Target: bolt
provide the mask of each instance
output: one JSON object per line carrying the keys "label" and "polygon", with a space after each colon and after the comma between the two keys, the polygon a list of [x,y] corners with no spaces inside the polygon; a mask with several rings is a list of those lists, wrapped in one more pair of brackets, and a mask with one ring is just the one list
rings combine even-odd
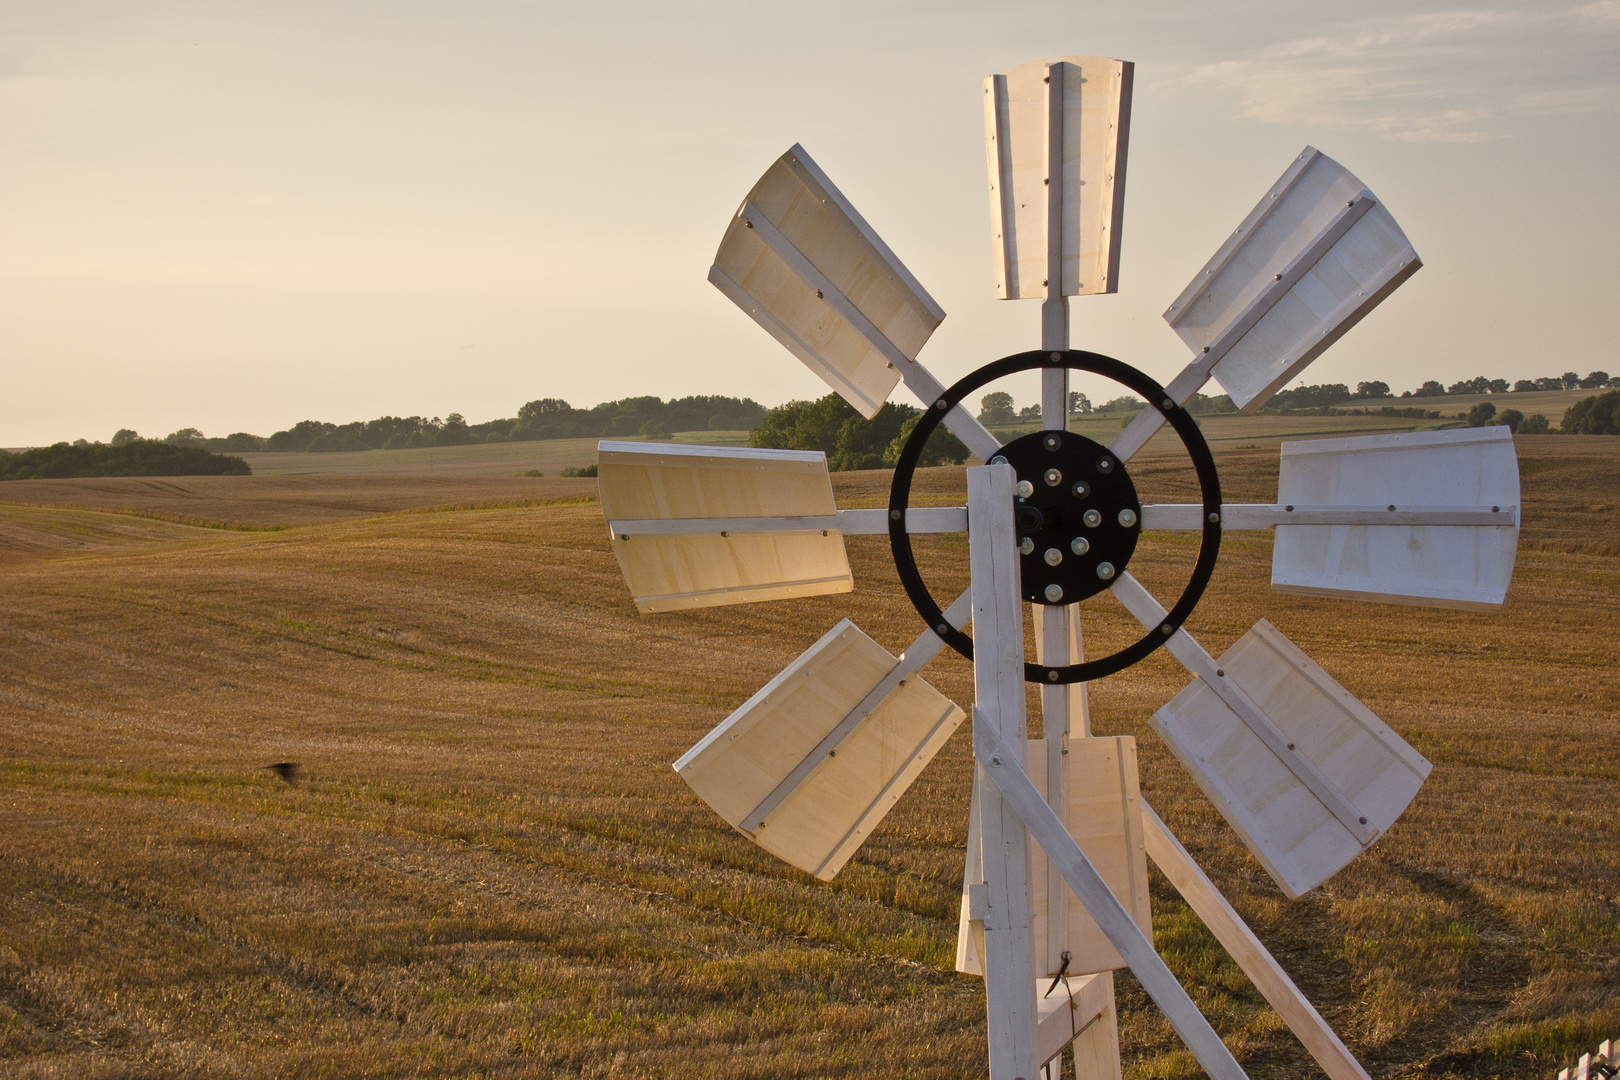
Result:
{"label": "bolt", "polygon": [[1203,346],[1201,351],[1206,354],[1211,351],[1209,346]]}
{"label": "bolt", "polygon": [[1083,520],[1086,526],[1093,528],[1100,526],[1102,518],[1100,511],[1093,509],[1088,509],[1083,516]]}
{"label": "bolt", "polygon": [[891,509],[889,515],[891,520],[898,521],[902,519],[902,511],[895,509]]}
{"label": "bolt", "polygon": [[1223,669],[1217,668],[1216,673],[1217,677],[1225,677],[1225,673]]}
{"label": "bolt", "polygon": [[993,767],[1000,768],[1003,762],[1001,756],[998,754],[992,754],[989,759],[989,764]]}
{"label": "bolt", "polygon": [[942,623],[935,628],[938,633],[942,635],[948,632],[948,624]]}
{"label": "bolt", "polygon": [[1090,546],[1087,538],[1082,536],[1074,538],[1071,542],[1070,547],[1072,552],[1077,555],[1082,555],[1086,554]]}
{"label": "bolt", "polygon": [[1285,506],[1285,512],[1293,512],[1294,508],[1295,507],[1291,504]]}
{"label": "bolt", "polygon": [[1045,562],[1051,566],[1057,566],[1063,560],[1063,554],[1061,550],[1057,548],[1050,548],[1045,551],[1044,558]]}
{"label": "bolt", "polygon": [[1099,472],[1106,474],[1112,471],[1114,464],[1112,459],[1105,457],[1098,460],[1096,468]]}
{"label": "bolt", "polygon": [[1274,275],[1274,280],[1280,281],[1282,279],[1282,275],[1279,272]]}
{"label": "bolt", "polygon": [[1161,633],[1167,636],[1173,634],[1174,628],[1171,624],[1165,623],[1160,628]]}
{"label": "bolt", "polygon": [[1057,682],[1059,677],[1059,672],[1054,669],[1049,669],[1047,673],[1047,678],[1049,682]]}
{"label": "bolt", "polygon": [[1364,825],[1368,825],[1368,819],[1364,816],[1359,818],[1360,824]]}
{"label": "bolt", "polygon": [[1137,516],[1135,512],[1127,508],[1120,511],[1118,515],[1118,520],[1120,525],[1128,528],[1134,526],[1137,521]]}
{"label": "bolt", "polygon": [[751,221],[745,219],[745,227],[749,229],[753,229],[755,227]]}
{"label": "bolt", "polygon": [[1500,506],[1492,506],[1492,513],[1500,512]]}
{"label": "bolt", "polygon": [[622,541],[628,541],[630,535],[626,534],[619,534],[618,538]]}
{"label": "bolt", "polygon": [[1162,401],[1162,409],[1165,411],[1170,411],[1175,407],[1174,403],[1171,399],[1167,398]]}
{"label": "bolt", "polygon": [[1396,510],[1396,506],[1393,504],[1388,505],[1388,510],[1392,512]]}
{"label": "bolt", "polygon": [[1062,354],[1058,352],[1052,352],[1049,359],[1053,362],[1059,362],[1062,358]]}
{"label": "bolt", "polygon": [[1031,554],[1034,549],[1034,542],[1032,538],[1028,537],[1024,537],[1020,542],[1019,547],[1020,552],[1025,555]]}
{"label": "bolt", "polygon": [[1290,750],[1295,750],[1295,745],[1292,741],[1287,744],[1287,748]]}
{"label": "bolt", "polygon": [[1034,489],[1033,485],[1030,481],[1024,480],[1019,482],[1016,489],[1017,495],[1021,498],[1029,498],[1033,493]]}
{"label": "bolt", "polygon": [[934,403],[934,407],[942,410],[947,407],[947,402],[945,399],[941,398]]}
{"label": "bolt", "polygon": [[1043,440],[1045,447],[1048,451],[1056,451],[1062,443],[1058,435],[1052,434],[1047,434]]}
{"label": "bolt", "polygon": [[1054,583],[1047,586],[1044,591],[1044,595],[1049,602],[1055,603],[1062,599],[1063,593],[1063,588],[1059,585]]}
{"label": "bolt", "polygon": [[824,299],[824,295],[822,291],[818,289],[816,292],[817,299]]}
{"label": "bolt", "polygon": [[1208,515],[1208,521],[1211,523],[1217,523],[1220,521],[1220,517],[1219,513],[1213,512]]}
{"label": "bolt", "polygon": [[1109,580],[1115,576],[1116,571],[1112,563],[1105,561],[1099,563],[1096,569],[1097,576],[1102,580]]}
{"label": "bolt", "polygon": [[990,460],[989,464],[996,465],[1003,465],[1007,464],[1007,459],[1002,455],[998,454]]}
{"label": "bolt", "polygon": [[1045,483],[1049,486],[1056,486],[1062,482],[1062,474],[1058,469],[1054,468],[1046,471],[1044,475]]}
{"label": "bolt", "polygon": [[723,538],[727,538],[729,535],[728,531],[723,530],[718,534]]}
{"label": "bolt", "polygon": [[1091,489],[1089,483],[1080,480],[1073,485],[1072,492],[1075,498],[1080,499],[1084,499],[1089,496]]}

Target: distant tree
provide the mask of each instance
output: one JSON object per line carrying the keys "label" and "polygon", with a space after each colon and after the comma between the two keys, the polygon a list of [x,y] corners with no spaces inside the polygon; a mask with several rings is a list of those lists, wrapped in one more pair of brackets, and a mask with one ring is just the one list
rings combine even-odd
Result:
{"label": "distant tree", "polygon": [[205,438],[201,431],[194,427],[186,427],[178,430],[165,437],[164,442],[176,446],[194,446],[202,444]]}
{"label": "distant tree", "polygon": [[1550,432],[1550,425],[1546,416],[1538,413],[1527,416],[1519,425],[1516,434],[1546,434]]}
{"label": "distant tree", "polygon": [[1466,422],[1468,427],[1481,427],[1490,425],[1495,418],[1497,410],[1495,405],[1488,401],[1475,404],[1467,413]]}
{"label": "distant tree", "polygon": [[1133,395],[1126,394],[1110,400],[1097,407],[1095,411],[1101,413],[1126,412],[1138,412],[1146,403]]}
{"label": "distant tree", "polygon": [[1564,384],[1562,379],[1557,377],[1540,377],[1535,380],[1535,386],[1538,391],[1560,390],[1564,388]]}
{"label": "distant tree", "polygon": [[642,438],[658,441],[664,441],[670,439],[670,434],[658,420],[649,420],[644,422],[639,433]]}
{"label": "distant tree", "polygon": [[1488,383],[1487,392],[1494,394],[1509,393],[1509,384],[1507,380],[1503,379],[1491,379]]}
{"label": "distant tree", "polygon": [[1018,411],[1018,420],[1021,422],[1033,422],[1037,423],[1041,422],[1042,407],[1038,404],[1034,404],[1023,408]]}
{"label": "distant tree", "polygon": [[1293,387],[1279,392],[1267,403],[1266,408],[1272,410],[1326,408],[1348,401],[1352,396],[1346,384],[1323,384]]}
{"label": "distant tree", "polygon": [[1578,388],[1581,381],[1579,376],[1576,372],[1570,371],[1564,373],[1561,377],[1563,389],[1571,389]]}
{"label": "distant tree", "polygon": [[1520,379],[1515,382],[1513,386],[1513,392],[1534,392],[1537,388],[1535,381],[1528,379]]}
{"label": "distant tree", "polygon": [[462,414],[453,412],[446,417],[439,431],[437,442],[441,445],[463,445],[472,441],[468,424]]}
{"label": "distant tree", "polygon": [[1590,373],[1578,383],[1579,388],[1588,389],[1605,388],[1611,380],[1607,372],[1595,371]]}
{"label": "distant tree", "polygon": [[1449,387],[1446,392],[1453,395],[1464,394],[1481,394],[1489,391],[1490,380],[1483,376],[1478,376],[1470,379],[1460,380]]}
{"label": "distant tree", "polygon": [[768,412],[760,424],[749,433],[749,446],[772,448],[819,450],[827,455],[829,468],[834,471],[880,468],[907,421],[921,414],[915,407],[891,402],[886,404],[869,420],[863,417],[838,394],[833,393],[815,401],[793,401]]}
{"label": "distant tree", "polygon": [[134,439],[116,446],[92,444],[80,447],[62,441],[51,446],[10,455],[0,461],[0,480],[84,477],[138,476],[248,475],[252,471],[242,458],[217,455],[197,447],[178,447],[160,441]]}
{"label": "distant tree", "polygon": [[210,449],[232,453],[256,452],[263,449],[265,440],[258,436],[244,432],[233,433],[222,440],[214,440],[222,444],[218,446],[211,445]]}
{"label": "distant tree", "polygon": [[984,395],[981,401],[981,408],[978,418],[982,424],[990,425],[1015,423],[1018,418],[1012,397],[1009,393],[997,391]]}
{"label": "distant tree", "polygon": [[575,410],[565,401],[554,398],[532,400],[519,408],[517,418],[521,423],[530,424],[541,418],[568,415]]}
{"label": "distant tree", "polygon": [[1498,424],[1508,427],[1511,432],[1518,432],[1526,417],[1520,410],[1513,408],[1508,408],[1501,411],[1496,418]]}
{"label": "distant tree", "polygon": [[1196,415],[1222,414],[1233,413],[1239,411],[1229,395],[1207,396],[1201,393],[1195,392],[1184,404],[1187,411]]}
{"label": "distant tree", "polygon": [[[959,465],[966,461],[970,451],[964,443],[941,424],[935,428],[924,445],[918,463],[920,467],[932,467],[946,464]],[[895,438],[883,454],[883,466],[892,468],[897,465],[901,451],[922,417],[918,414],[906,420]]]}
{"label": "distant tree", "polygon": [[137,432],[132,429],[125,428],[121,428],[112,436],[111,443],[112,446],[122,446],[139,439],[140,437]]}
{"label": "distant tree", "polygon": [[1391,396],[1391,388],[1387,382],[1379,381],[1362,381],[1357,384],[1354,397],[1359,398],[1385,398]]}
{"label": "distant tree", "polygon": [[1091,413],[1093,409],[1092,404],[1087,396],[1080,392],[1069,392],[1069,411],[1071,415],[1083,415]]}
{"label": "distant tree", "polygon": [[1439,382],[1434,380],[1424,381],[1413,396],[1424,397],[1441,396],[1446,393],[1446,388]]}
{"label": "distant tree", "polygon": [[1620,435],[1620,389],[1583,399],[1567,410],[1561,422],[1562,432],[1569,434]]}
{"label": "distant tree", "polygon": [[1609,379],[1607,386],[1611,388],[1620,388],[1620,376],[1614,376]]}

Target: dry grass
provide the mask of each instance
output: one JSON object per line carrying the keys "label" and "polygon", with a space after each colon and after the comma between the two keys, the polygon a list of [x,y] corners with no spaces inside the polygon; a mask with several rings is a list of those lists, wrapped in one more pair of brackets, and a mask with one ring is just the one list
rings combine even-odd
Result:
{"label": "dry grass", "polygon": [[[588,497],[592,481],[324,476],[176,481],[182,492],[98,480],[7,486],[4,497],[60,505],[0,507],[0,1076],[728,1076],[983,1075],[982,984],[951,972],[970,758],[966,735],[957,736],[835,883],[822,885],[766,856],[691,797],[667,764],[844,614],[895,650],[917,632],[880,538],[853,538],[854,595],[644,618],[630,609],[595,506],[563,502],[477,511],[424,508]],[[1146,794],[1377,1076],[1545,1076],[1620,1028],[1620,679],[1616,663],[1620,439],[1523,439],[1527,529],[1508,610],[1487,615],[1323,601],[1268,592],[1269,538],[1236,534],[1191,628],[1216,652],[1266,616],[1437,764],[1404,820],[1359,861],[1304,900],[1285,903],[1144,723],[1187,677],[1162,654],[1092,689],[1097,730],[1139,736]],[[1162,879],[1154,887],[1156,939],[1255,1078],[1317,1075],[1292,1039]],[[1196,1075],[1155,1009],[1126,977],[1122,1033],[1131,1077]],[[1270,499],[1275,450],[1221,452],[1228,498]],[[948,536],[918,546],[941,596],[965,586],[965,545]],[[1173,536],[1143,546],[1141,576],[1167,586],[1189,545]],[[1172,461],[1149,458],[1135,472],[1153,496],[1190,495]],[[971,696],[967,664],[947,657],[928,676],[957,701]],[[845,505],[882,500],[884,475],[838,476]],[[287,787],[261,767],[279,759],[303,764],[300,784]],[[940,469],[926,479],[930,498],[947,498],[961,472]],[[1123,630],[1105,607],[1087,628],[1094,643]],[[289,528],[271,531],[195,527],[179,519]]]}

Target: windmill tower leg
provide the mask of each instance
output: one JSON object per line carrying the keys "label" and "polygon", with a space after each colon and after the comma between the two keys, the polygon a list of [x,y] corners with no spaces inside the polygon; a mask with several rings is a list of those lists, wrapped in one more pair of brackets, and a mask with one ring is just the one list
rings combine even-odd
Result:
{"label": "windmill tower leg", "polygon": [[[990,1080],[1032,1080],[1035,1076],[1034,1028],[1035,1024],[1034,975],[1031,968],[1029,872],[1030,845],[1024,822],[990,781],[979,782],[984,872],[988,904],[983,923]],[[1004,464],[973,467],[968,470],[969,532],[975,632],[979,647],[974,650],[975,694],[979,710],[973,723],[990,723],[1007,746],[1024,747],[1028,736],[1024,700],[1022,615],[1016,543],[1011,508],[1014,498],[1014,469]]]}

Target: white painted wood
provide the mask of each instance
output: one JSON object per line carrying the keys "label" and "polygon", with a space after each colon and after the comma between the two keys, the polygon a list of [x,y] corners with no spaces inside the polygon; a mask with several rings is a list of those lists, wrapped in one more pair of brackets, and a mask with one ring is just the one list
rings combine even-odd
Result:
{"label": "white painted wood", "polygon": [[1331,1080],[1370,1080],[1365,1071],[1341,1041],[1151,807],[1142,803],[1147,853],[1306,1048]]}
{"label": "white painted wood", "polygon": [[1207,1074],[1215,1080],[1236,1080],[1247,1077],[1143,933],[1031,782],[992,723],[980,721],[980,710],[976,705],[973,728],[976,757],[985,776],[1015,810],[1053,865],[1063,876]]}
{"label": "white painted wood", "polygon": [[[1151,718],[1154,727],[1288,897],[1296,899],[1338,871],[1395,822],[1431,772],[1431,764],[1266,621],[1262,620],[1221,656],[1214,672],[1205,672]],[[1235,686],[1288,740],[1282,754],[1232,707],[1229,689]],[[1360,814],[1362,829],[1344,820],[1310,785],[1301,757]]]}
{"label": "white painted wood", "polygon": [[1496,609],[1504,603],[1515,563],[1520,499],[1517,462],[1511,433],[1505,426],[1283,443],[1279,479],[1279,503],[1299,505],[1340,503],[1397,506],[1389,518],[1399,521],[1401,507],[1498,508],[1495,523],[1459,528],[1425,521],[1423,511],[1414,511],[1416,519],[1397,523],[1278,524],[1274,548],[1272,585],[1278,591],[1465,609]]}
{"label": "white painted wood", "polygon": [[[1165,648],[1210,688],[1229,711],[1299,784],[1360,844],[1369,844],[1380,833],[1333,778],[1329,777],[1308,754],[1308,746],[1302,742],[1298,746],[1265,709],[1208,654],[1184,628],[1168,636]],[[1128,571],[1117,578],[1110,591],[1149,630],[1166,628],[1165,610]],[[1183,763],[1206,790],[1219,787],[1230,802],[1249,790],[1246,781],[1230,790],[1218,770],[1231,762],[1182,758]]]}
{"label": "white painted wood", "polygon": [[[1465,526],[1514,526],[1517,520],[1517,505],[1447,506],[1418,506],[1399,504],[1333,505],[1309,504],[1228,504],[1221,505],[1219,513],[1223,530],[1256,530],[1285,525],[1419,525],[1452,527]],[[1143,530],[1201,530],[1204,526],[1203,504],[1148,504],[1140,509]],[[908,518],[908,531],[933,531],[928,528],[911,528]]]}
{"label": "white painted wood", "polygon": [[[1061,237],[1061,293],[1065,296],[1117,292],[1119,247],[1134,67],[1131,63],[1099,57],[1069,57],[1025,63],[985,80],[987,154],[992,214],[992,246],[999,298],[1044,298],[1052,276],[1047,263],[1048,222],[1054,213],[1061,219],[1055,233]],[[1055,70],[1061,82],[1061,117],[1052,117],[1050,73]],[[1048,207],[1049,187],[1055,188],[1053,209]],[[1054,175],[1052,159],[1060,166]]]}
{"label": "white painted wood", "polygon": [[[1111,1030],[1114,1026],[1113,981],[1111,971],[1083,976],[1069,976],[1053,988],[1051,979],[1040,980],[1036,986],[1038,1016],[1036,1038],[1036,1059],[1044,1063],[1051,1063],[1069,1046],[1102,1024]],[[1113,1067],[1117,1074],[1117,1051]],[[1062,1073],[1052,1072],[1054,1079]],[[1092,1050],[1088,1045],[1081,1050]],[[1084,1080],[1088,1074],[1080,1073]]]}
{"label": "white painted wood", "polygon": [[[644,535],[666,535],[738,532],[817,532],[828,530],[850,535],[875,535],[888,533],[889,511],[881,509],[859,509],[855,510],[838,510],[834,515],[789,517],[727,518],[690,518],[609,520],[609,530],[622,540]],[[937,533],[966,531],[967,525],[966,507],[939,507],[935,508],[908,508],[905,518],[907,533]]]}
{"label": "white painted wood", "polygon": [[[604,516],[610,521],[694,518],[825,517],[836,513],[825,458],[821,453],[602,441],[598,453],[598,485]],[[840,533],[795,529],[734,535],[634,535],[612,533],[610,543],[638,610],[645,613],[851,591],[852,578]]]}
{"label": "white painted wood", "polygon": [[[1309,146],[1166,312],[1165,319],[1198,357],[1217,352],[1210,371],[1244,412],[1253,412],[1422,265],[1391,215],[1351,172]],[[1184,385],[1172,384],[1176,392],[1193,392]]]}
{"label": "white painted wood", "polygon": [[[713,810],[779,858],[826,881],[832,878],[964,719],[964,712],[915,674],[899,679],[877,703],[866,700],[900,662],[846,619],[837,625],[677,761],[674,769]],[[820,756],[787,793],[777,793],[784,779],[820,749]],[[773,792],[780,796],[762,825],[750,816]],[[827,739],[854,711],[866,709],[829,749]]]}
{"label": "white painted wood", "polygon": [[901,377],[893,360],[913,360],[945,314],[807,154],[797,144],[768,169],[750,193],[722,239],[709,279],[868,418],[876,413]]}
{"label": "white painted wood", "polygon": [[[1022,749],[1027,737],[1024,698],[1024,669],[1020,574],[1013,515],[1015,475],[1010,465],[987,465],[968,468],[969,538],[974,628],[975,726],[994,725],[996,737]],[[1031,957],[1028,842],[1024,824],[995,787],[981,783],[981,844],[989,908],[984,923],[984,962],[991,1080],[1033,1076],[1035,1009]],[[976,757],[976,768],[982,772],[985,763]]]}

